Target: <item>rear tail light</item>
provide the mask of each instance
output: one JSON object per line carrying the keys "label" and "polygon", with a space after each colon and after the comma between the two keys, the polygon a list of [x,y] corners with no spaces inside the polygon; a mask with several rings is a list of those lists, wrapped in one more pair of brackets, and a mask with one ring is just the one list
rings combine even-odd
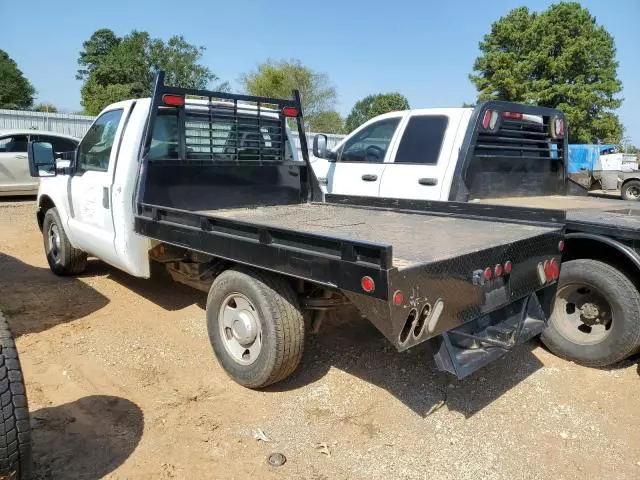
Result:
{"label": "rear tail light", "polygon": [[555,257],[550,259],[543,262],[538,263],[538,274],[540,281],[542,284],[557,280],[558,280],[560,272],[560,266],[558,261]]}
{"label": "rear tail light", "polygon": [[551,122],[551,136],[554,138],[559,138],[564,136],[565,130],[564,119],[560,117],[554,117]]}
{"label": "rear tail light", "polygon": [[517,120],[521,120],[523,118],[523,114],[522,113],[514,112],[502,112],[502,118],[507,119]]}
{"label": "rear tail light", "polygon": [[494,268],[494,273],[495,277],[501,277],[503,274],[503,267],[501,264],[497,264]]}
{"label": "rear tail light", "polygon": [[504,273],[506,274],[510,274],[512,270],[512,265],[511,261],[506,261],[504,265]]}
{"label": "rear tail light", "polygon": [[559,278],[560,268],[559,264],[555,258],[553,258],[550,263],[551,265],[552,278],[553,280],[557,280]]}
{"label": "rear tail light", "polygon": [[395,292],[393,296],[393,303],[397,306],[401,306],[404,302],[404,295],[402,291],[399,290]]}
{"label": "rear tail light", "polygon": [[492,276],[492,270],[490,267],[486,267],[484,271],[484,277],[486,281],[487,281],[491,280]]}
{"label": "rear tail light", "polygon": [[496,129],[498,121],[498,112],[493,110],[486,110],[483,115],[482,124],[483,129],[491,131],[497,130]]}
{"label": "rear tail light", "polygon": [[558,248],[559,252],[563,252],[565,245],[564,241],[562,240],[560,240],[558,244]]}
{"label": "rear tail light", "polygon": [[363,276],[361,280],[361,286],[364,291],[368,293],[374,292],[375,288],[375,283],[373,279],[369,276]]}

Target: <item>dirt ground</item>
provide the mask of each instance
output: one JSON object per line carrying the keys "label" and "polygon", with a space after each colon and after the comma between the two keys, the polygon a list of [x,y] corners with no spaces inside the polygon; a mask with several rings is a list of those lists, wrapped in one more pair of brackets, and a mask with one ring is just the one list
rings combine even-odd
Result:
{"label": "dirt ground", "polygon": [[[302,365],[289,381],[265,391],[249,391],[232,382],[216,363],[209,346],[204,319],[204,294],[160,278],[156,281],[135,279],[94,260],[80,278],[56,278],[47,267],[31,201],[4,201],[0,203],[0,307],[14,330],[26,380],[34,434],[34,479],[243,479],[247,478],[336,479],[640,479],[640,374],[637,357],[611,369],[588,369],[555,357],[536,343],[525,346],[461,382],[437,370],[424,348],[398,354],[369,323],[351,315],[328,322],[318,335],[308,339]],[[267,456],[275,451],[286,455],[287,462],[278,468],[266,464]],[[268,442],[253,438],[263,433]]]}

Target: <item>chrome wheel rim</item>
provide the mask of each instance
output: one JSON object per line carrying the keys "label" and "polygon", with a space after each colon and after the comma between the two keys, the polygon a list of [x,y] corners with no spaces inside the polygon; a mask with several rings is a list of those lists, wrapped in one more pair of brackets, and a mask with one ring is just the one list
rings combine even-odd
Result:
{"label": "chrome wheel rim", "polygon": [[52,256],[56,262],[58,261],[61,249],[61,239],[59,229],[56,224],[52,223],[49,227],[48,232],[48,243],[49,251]]}
{"label": "chrome wheel rim", "polygon": [[591,285],[584,283],[570,283],[558,289],[556,298],[554,316],[556,320],[554,323],[562,335],[575,343],[586,345],[597,344],[610,335],[614,317],[614,311],[606,295]]}
{"label": "chrome wheel rim", "polygon": [[228,354],[238,363],[242,365],[249,365],[255,362],[260,354],[262,345],[262,331],[260,319],[256,308],[246,296],[240,293],[232,293],[226,297],[221,306],[218,317],[218,322],[223,345]]}
{"label": "chrome wheel rim", "polygon": [[639,188],[635,186],[631,186],[627,188],[627,197],[634,199],[636,199],[640,198],[640,188]]}

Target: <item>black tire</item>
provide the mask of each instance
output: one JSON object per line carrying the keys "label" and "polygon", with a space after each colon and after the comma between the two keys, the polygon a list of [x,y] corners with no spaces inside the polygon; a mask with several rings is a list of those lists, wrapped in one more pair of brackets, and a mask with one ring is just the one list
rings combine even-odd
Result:
{"label": "black tire", "polygon": [[[305,337],[305,325],[296,294],[292,288],[283,278],[270,274],[251,270],[247,268],[237,267],[223,272],[213,282],[208,296],[206,309],[209,338],[216,356],[226,373],[239,384],[249,388],[261,388],[278,382],[286,378],[296,369],[302,357]],[[261,350],[252,364],[241,364],[227,351],[222,335],[219,314],[226,299],[235,293],[245,296],[255,308],[261,328]]]}
{"label": "black tire", "polygon": [[14,480],[25,480],[30,478],[31,462],[31,450],[30,425],[27,400],[20,363],[14,341],[6,320],[0,312],[0,397],[2,412],[2,418],[0,422],[0,478]]}
{"label": "black tire", "polygon": [[[87,261],[87,253],[73,247],[70,242],[66,234],[58,212],[56,208],[51,208],[45,213],[42,230],[45,252],[50,269],[57,275],[64,276],[76,275],[81,273],[85,270]],[[59,245],[54,245],[52,238],[52,234],[56,230],[59,240]]]}
{"label": "black tire", "polygon": [[640,180],[631,180],[626,182],[622,185],[621,194],[622,199],[627,200],[636,201],[640,200]]}
{"label": "black tire", "polygon": [[[640,345],[640,294],[628,277],[611,265],[591,259],[580,259],[563,262],[554,309],[548,326],[541,335],[542,342],[555,354],[587,366],[608,366],[622,360],[633,353]],[[576,305],[571,309],[567,300],[574,290],[581,294],[585,293],[597,299],[596,304],[608,303],[609,313],[599,314],[598,320],[600,324],[606,323],[605,327],[597,326],[606,329],[603,338],[595,337],[595,341],[587,341],[591,327],[580,325],[580,332],[586,332],[587,337],[574,331],[569,316],[575,312],[564,314],[576,309]],[[580,318],[584,319],[584,312],[580,308]]]}

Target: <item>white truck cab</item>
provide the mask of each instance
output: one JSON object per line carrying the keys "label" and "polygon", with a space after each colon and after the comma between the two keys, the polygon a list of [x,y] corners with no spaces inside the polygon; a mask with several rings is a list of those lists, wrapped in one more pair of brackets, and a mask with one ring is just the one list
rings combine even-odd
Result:
{"label": "white truck cab", "polygon": [[[407,199],[432,200],[451,200],[451,187],[456,174],[456,166],[465,159],[460,153],[466,138],[469,143],[476,130],[471,124],[474,108],[431,108],[391,112],[371,119],[350,134],[331,150],[315,151],[313,156],[320,157],[313,164],[315,173],[328,193]],[[502,111],[499,118],[487,116],[487,126],[510,128],[509,122],[517,123],[519,129],[529,125],[535,132],[545,129],[542,115]],[[544,155],[551,149],[558,146],[543,138],[541,143],[525,139],[518,142],[530,142],[536,156]],[[507,148],[515,139],[504,141],[502,146],[494,144],[494,148]],[[321,147],[326,141],[322,135],[313,144]],[[523,146],[518,144],[517,156],[523,156]],[[492,156],[496,153],[488,151]]]}

